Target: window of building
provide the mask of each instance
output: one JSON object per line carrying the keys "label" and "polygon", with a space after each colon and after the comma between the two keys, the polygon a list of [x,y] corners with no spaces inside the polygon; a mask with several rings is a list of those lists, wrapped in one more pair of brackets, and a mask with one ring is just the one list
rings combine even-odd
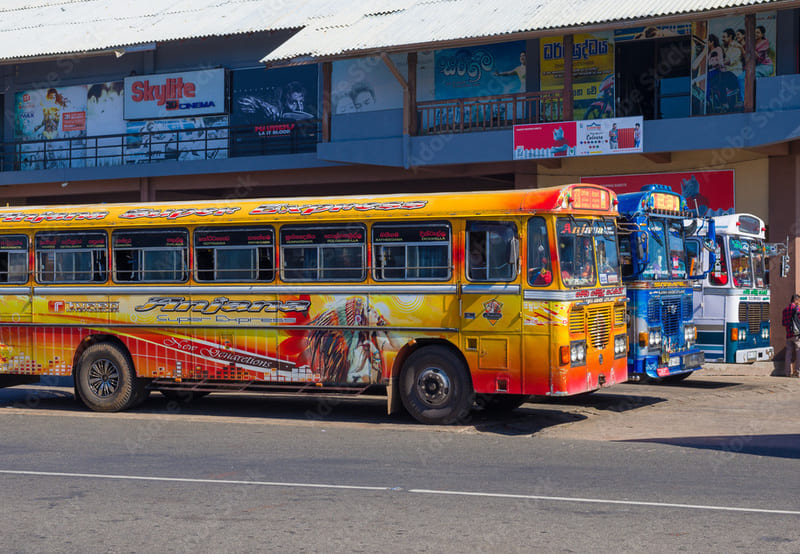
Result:
{"label": "window of building", "polygon": [[28,282],[28,237],[24,235],[4,235],[0,237],[0,283],[17,284]]}
{"label": "window of building", "polygon": [[194,240],[196,271],[196,280],[200,282],[225,281],[258,281],[265,282],[274,280],[274,231],[270,228],[199,228],[194,233]]}
{"label": "window of building", "polygon": [[512,223],[498,222],[470,221],[467,225],[467,238],[466,242],[467,256],[467,274],[469,279],[473,281],[498,281],[507,282],[516,278],[519,247],[516,225]]}
{"label": "window of building", "polygon": [[74,283],[105,282],[107,278],[107,235],[103,232],[41,232],[36,235],[35,244],[37,271],[37,281],[41,283]]}
{"label": "window of building", "polygon": [[184,229],[159,229],[153,230],[120,231],[112,233],[112,239],[114,266],[114,280],[118,282],[184,282],[188,280],[188,258],[189,248],[188,231]]}
{"label": "window of building", "polygon": [[449,280],[451,275],[451,229],[448,223],[405,223],[401,224],[377,224],[372,227],[374,278],[379,281],[394,280]]}
{"label": "window of building", "polygon": [[353,225],[315,226],[286,225],[280,231],[281,279],[287,281],[321,280],[330,281],[363,281],[366,277],[366,230],[363,224]]}

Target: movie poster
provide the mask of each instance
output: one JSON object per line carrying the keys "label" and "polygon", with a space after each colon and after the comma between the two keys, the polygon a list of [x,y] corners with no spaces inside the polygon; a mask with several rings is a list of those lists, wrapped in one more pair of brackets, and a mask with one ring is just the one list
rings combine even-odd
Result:
{"label": "movie poster", "polygon": [[[379,56],[332,62],[332,70],[331,111],[333,115],[403,108],[403,90],[398,80]],[[389,56],[400,73],[407,79],[408,69],[407,54]]]}
{"label": "movie poster", "polygon": [[[573,116],[574,120],[587,119],[613,118],[615,114],[614,87],[614,43],[611,33],[578,33],[574,34],[573,55]],[[564,65],[563,36],[553,36],[540,39],[540,82],[542,91],[563,90],[564,82]]]}
{"label": "movie poster", "polygon": [[524,40],[515,42],[422,52],[418,56],[418,100],[423,101],[492,96],[526,92],[526,80],[527,55]]}
{"label": "movie poster", "polygon": [[123,81],[115,81],[94,84],[87,87],[86,114],[86,133],[87,137],[85,153],[85,167],[100,167],[122,165],[123,146],[125,142],[125,136],[104,136],[108,135],[124,135],[127,131],[127,126],[123,114],[123,100],[124,90]]}
{"label": "movie poster", "polygon": [[232,155],[236,156],[278,153],[306,152],[315,150],[318,124],[318,70],[316,64],[289,68],[237,70],[232,72],[232,98],[231,113],[232,139]]}
{"label": "movie poster", "polygon": [[82,167],[83,159],[73,159],[70,150],[74,147],[80,149],[85,145],[87,86],[70,86],[68,87],[55,87],[18,92],[15,96],[15,138],[30,144],[22,144],[19,165],[21,170],[75,167]]}
{"label": "movie poster", "polygon": [[[746,45],[745,16],[731,16],[692,23],[692,115],[740,112],[744,111],[745,65],[747,60]],[[756,78],[775,76],[776,54],[776,12],[756,14],[756,24],[754,33],[755,49],[755,70]]]}
{"label": "movie poster", "polygon": [[141,164],[169,160],[185,161],[207,159],[223,159],[228,157],[228,116],[205,116],[176,119],[158,119],[127,122],[127,133],[124,150],[125,164]]}

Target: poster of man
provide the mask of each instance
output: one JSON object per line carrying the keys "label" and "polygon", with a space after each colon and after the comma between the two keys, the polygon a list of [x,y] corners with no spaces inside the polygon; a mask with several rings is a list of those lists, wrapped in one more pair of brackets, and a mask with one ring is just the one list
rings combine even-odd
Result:
{"label": "poster of man", "polygon": [[[732,16],[693,23],[692,76],[692,115],[740,112],[744,110],[745,66],[747,62],[745,16]],[[755,46],[755,68],[756,78],[769,77],[775,75],[776,53],[775,49],[776,33],[776,12],[757,14],[753,38]]]}
{"label": "poster of man", "polygon": [[233,155],[250,155],[281,151],[312,151],[316,146],[315,136],[318,118],[318,78],[316,65],[265,70],[261,69],[241,70],[232,72],[232,93],[231,116]]}
{"label": "poster of man", "polygon": [[127,129],[123,114],[124,110],[123,98],[124,90],[124,81],[114,81],[112,82],[98,83],[88,86],[86,105],[86,132],[88,139],[85,151],[86,157],[85,163],[86,167],[96,167],[113,166],[122,164],[122,156],[124,137],[107,135],[124,135]]}
{"label": "poster of man", "polygon": [[[332,114],[337,115],[356,112],[363,112],[394,109],[402,109],[403,93],[401,85],[383,60],[378,57],[366,57],[355,59],[332,62]],[[407,76],[408,68],[406,55],[391,55],[390,59],[401,74]]]}

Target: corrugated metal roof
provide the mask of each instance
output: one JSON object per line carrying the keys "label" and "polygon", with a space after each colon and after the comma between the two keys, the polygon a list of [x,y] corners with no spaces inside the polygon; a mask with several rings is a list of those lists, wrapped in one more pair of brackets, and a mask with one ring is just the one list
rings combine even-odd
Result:
{"label": "corrugated metal roof", "polygon": [[300,28],[313,18],[333,18],[339,11],[342,0],[137,0],[133,2],[129,0],[1,0],[0,5],[0,60],[73,53],[107,49],[129,45],[197,37],[230,35],[251,32]]}
{"label": "corrugated metal roof", "polygon": [[[600,24],[745,7],[774,5],[774,9],[800,6],[800,2],[792,0],[535,0],[529,1],[505,0],[380,0],[381,10],[371,9],[355,19],[349,24],[334,23],[324,17],[312,19],[302,30],[263,58],[261,62],[275,62],[308,58],[321,58],[391,48],[400,49],[404,46],[423,45],[439,42]],[[335,17],[343,18],[341,12]]]}
{"label": "corrugated metal roof", "polygon": [[1,0],[0,5],[0,60],[6,60],[96,51],[147,43],[210,36],[221,36],[270,30],[301,29],[298,33],[262,60],[266,62],[290,60],[305,57],[329,57],[392,47],[396,49],[438,42],[562,28],[757,5],[773,5],[780,9],[800,6],[800,0],[371,0],[363,3],[350,0],[135,0]]}

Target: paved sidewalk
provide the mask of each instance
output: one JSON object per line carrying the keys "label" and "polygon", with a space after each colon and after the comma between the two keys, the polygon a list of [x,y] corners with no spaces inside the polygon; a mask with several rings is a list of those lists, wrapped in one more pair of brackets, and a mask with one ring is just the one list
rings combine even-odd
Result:
{"label": "paved sidewalk", "polygon": [[714,376],[783,376],[783,361],[778,362],[773,360],[766,362],[756,362],[749,364],[738,364],[716,363],[708,362],[704,364],[702,369],[697,371],[697,376],[703,375]]}

